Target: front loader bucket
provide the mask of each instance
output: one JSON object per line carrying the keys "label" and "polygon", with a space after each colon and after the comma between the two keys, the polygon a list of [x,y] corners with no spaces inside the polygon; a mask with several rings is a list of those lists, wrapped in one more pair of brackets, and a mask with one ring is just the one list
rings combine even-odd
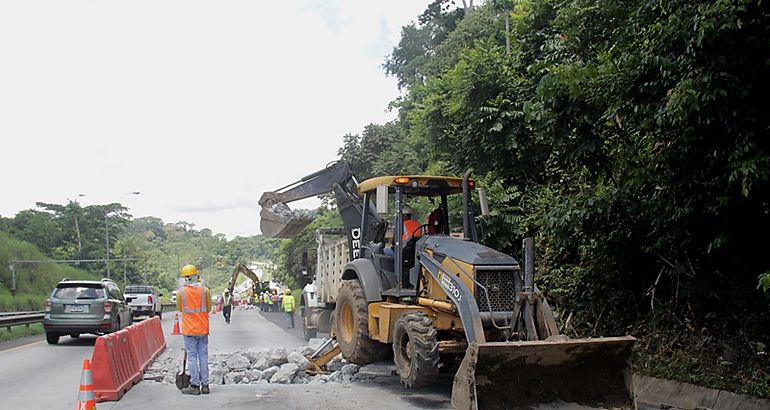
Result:
{"label": "front loader bucket", "polygon": [[457,410],[536,408],[541,405],[567,403],[597,408],[616,409],[636,409],[631,376],[631,354],[635,338],[628,336],[620,337],[573,340],[471,343],[455,376],[452,394],[452,407]]}
{"label": "front loader bucket", "polygon": [[260,229],[263,235],[270,238],[294,238],[308,225],[313,221],[313,218],[298,214],[288,208],[285,204],[278,203],[268,207],[263,206],[260,212]]}

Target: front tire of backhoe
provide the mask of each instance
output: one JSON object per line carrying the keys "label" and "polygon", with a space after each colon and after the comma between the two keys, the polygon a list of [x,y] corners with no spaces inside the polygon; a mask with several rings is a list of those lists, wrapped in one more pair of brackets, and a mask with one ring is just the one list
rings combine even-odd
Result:
{"label": "front tire of backhoe", "polygon": [[343,357],[350,362],[360,365],[368,364],[383,358],[387,351],[387,345],[374,340],[369,337],[368,322],[368,306],[362,289],[358,280],[345,280],[339,290],[335,309],[336,335]]}
{"label": "front tire of backhoe", "polygon": [[438,375],[439,353],[436,331],[431,320],[423,313],[410,313],[402,315],[396,323],[393,342],[394,361],[401,381],[406,387],[422,387],[434,383]]}

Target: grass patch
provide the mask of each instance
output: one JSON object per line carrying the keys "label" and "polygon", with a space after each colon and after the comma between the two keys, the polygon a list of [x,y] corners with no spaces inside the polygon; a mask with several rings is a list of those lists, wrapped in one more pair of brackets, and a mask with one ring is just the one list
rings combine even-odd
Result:
{"label": "grass patch", "polygon": [[11,331],[6,328],[0,328],[0,342],[3,342],[24,337],[34,335],[40,334],[44,333],[44,331],[42,323],[34,323],[36,324],[31,324],[27,327],[23,325],[10,327]]}
{"label": "grass patch", "polygon": [[[767,330],[762,328],[746,331],[752,327],[747,326],[737,332],[725,325],[712,324],[699,326],[692,320],[660,320],[663,318],[653,318],[638,324],[632,333],[637,339],[633,360],[634,372],[650,376],[689,383],[701,386],[764,398],[770,398],[770,358],[767,351],[768,339]],[[746,322],[764,322],[756,318],[745,318]]]}
{"label": "grass patch", "polygon": [[44,303],[47,298],[47,295],[38,295],[22,294],[14,296],[0,291],[0,312],[31,311],[40,311],[44,309]]}

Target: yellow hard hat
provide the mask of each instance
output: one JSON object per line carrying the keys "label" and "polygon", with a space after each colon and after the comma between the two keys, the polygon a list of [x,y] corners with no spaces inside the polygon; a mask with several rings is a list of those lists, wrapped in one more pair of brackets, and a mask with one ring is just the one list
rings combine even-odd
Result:
{"label": "yellow hard hat", "polygon": [[287,295],[291,295],[291,289],[286,289],[285,294]]}
{"label": "yellow hard hat", "polygon": [[196,266],[192,265],[186,265],[182,268],[181,272],[181,276],[185,277],[195,275],[199,274],[198,273]]}

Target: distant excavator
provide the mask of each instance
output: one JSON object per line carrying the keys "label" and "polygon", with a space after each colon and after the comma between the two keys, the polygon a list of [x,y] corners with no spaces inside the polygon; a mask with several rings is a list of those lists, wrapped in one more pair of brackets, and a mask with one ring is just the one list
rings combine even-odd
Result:
{"label": "distant excavator", "polygon": [[234,290],[238,276],[242,274],[252,280],[252,288],[249,290],[250,296],[255,296],[260,294],[268,288],[269,281],[262,282],[258,276],[250,269],[239,262],[237,262],[228,284],[228,288],[230,295],[234,295]]}
{"label": "distant excavator", "polygon": [[[570,339],[560,333],[552,309],[534,282],[534,246],[531,237],[523,240],[523,264],[512,257],[479,243],[472,194],[476,186],[468,171],[462,178],[443,176],[381,176],[357,183],[349,163],[341,160],[276,191],[262,194],[261,231],[267,237],[294,237],[313,219],[292,211],[286,203],[333,191],[347,238],[345,260],[319,266],[316,276],[319,305],[303,314],[306,323],[333,334],[344,358],[353,363],[365,364],[382,359],[391,348],[401,382],[409,388],[434,383],[440,368],[456,369],[451,401],[454,409],[500,409],[525,407],[560,401],[594,407],[636,409],[629,364],[635,339],[630,336],[578,339]],[[435,220],[405,233],[404,209],[407,199],[422,197],[438,204]],[[462,205],[462,233],[453,231],[449,223],[449,197],[460,196]],[[484,213],[485,193],[477,193]],[[328,357],[319,350],[313,357]]]}

